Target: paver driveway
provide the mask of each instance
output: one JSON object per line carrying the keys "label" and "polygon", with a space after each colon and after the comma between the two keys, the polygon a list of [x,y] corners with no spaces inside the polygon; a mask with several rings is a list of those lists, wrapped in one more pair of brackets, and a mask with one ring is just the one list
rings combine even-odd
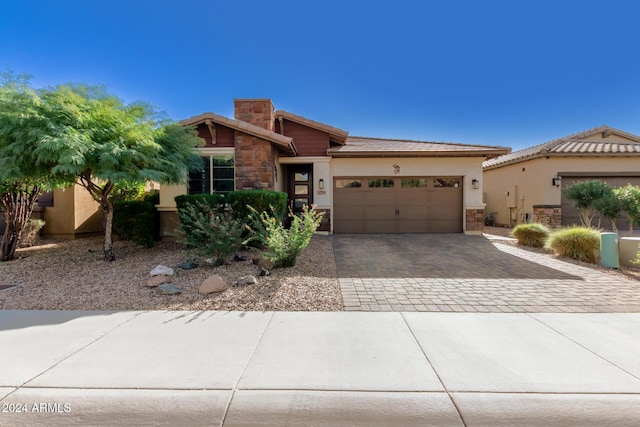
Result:
{"label": "paver driveway", "polygon": [[623,278],[521,249],[480,236],[468,236],[461,234],[385,234],[369,235],[337,234],[332,237],[338,277],[341,287],[345,310],[374,311],[437,311],[460,312],[640,312],[640,282]]}

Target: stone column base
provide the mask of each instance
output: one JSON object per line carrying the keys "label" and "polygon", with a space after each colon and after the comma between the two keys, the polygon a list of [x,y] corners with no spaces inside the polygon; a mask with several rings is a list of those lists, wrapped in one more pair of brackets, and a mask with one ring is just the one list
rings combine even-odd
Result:
{"label": "stone column base", "polygon": [[481,235],[484,229],[484,216],[485,208],[466,208],[465,221],[465,234],[472,235]]}

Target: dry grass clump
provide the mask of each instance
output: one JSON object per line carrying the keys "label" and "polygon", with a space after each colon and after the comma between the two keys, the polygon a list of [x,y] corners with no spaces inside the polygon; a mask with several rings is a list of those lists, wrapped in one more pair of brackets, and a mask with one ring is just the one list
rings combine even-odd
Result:
{"label": "dry grass clump", "polygon": [[547,242],[547,246],[552,249],[557,255],[569,257],[583,262],[596,263],[598,259],[600,250],[600,231],[586,227],[572,227],[559,230],[551,234]]}
{"label": "dry grass clump", "polygon": [[522,224],[517,226],[513,229],[512,234],[518,241],[518,244],[528,246],[540,248],[544,246],[551,232],[549,228],[539,223],[532,223],[530,224]]}

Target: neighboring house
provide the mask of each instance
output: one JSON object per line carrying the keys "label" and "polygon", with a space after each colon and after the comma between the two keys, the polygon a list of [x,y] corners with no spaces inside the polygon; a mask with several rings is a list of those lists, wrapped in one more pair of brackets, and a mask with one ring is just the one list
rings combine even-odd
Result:
{"label": "neighboring house", "polygon": [[66,188],[57,189],[40,197],[37,203],[43,211],[41,218],[46,222],[42,233],[49,238],[72,239],[79,237],[98,234],[102,232],[102,211],[98,203],[94,201],[88,191],[80,185],[76,184]]}
{"label": "neighboring house", "polygon": [[181,194],[211,192],[224,193],[240,189],[266,189],[288,192],[290,208],[298,213],[304,205],[314,205],[326,214],[319,230],[340,233],[378,233],[445,232],[478,234],[482,232],[485,209],[482,199],[482,161],[511,152],[504,147],[357,137],[350,137],[346,131],[284,111],[275,111],[270,99],[235,99],[234,120],[210,112],[181,121],[185,125],[196,126],[199,134],[207,143],[199,149],[204,167],[203,173],[190,173],[188,185],[160,187],[161,234],[171,236],[178,227],[174,197]]}
{"label": "neighboring house", "polygon": [[[603,180],[613,187],[623,186],[629,183],[640,186],[640,137],[608,126],[601,126],[485,161],[483,165],[486,209],[488,213],[493,213],[497,224],[510,226],[528,222],[538,222],[555,227],[580,223],[577,211],[569,200],[564,197],[562,190],[575,182],[596,179]],[[620,218],[617,224],[620,229],[628,226],[625,218]],[[607,220],[602,218],[601,227],[610,228],[612,224]]]}
{"label": "neighboring house", "polygon": [[[45,225],[41,233],[49,238],[69,239],[102,233],[102,214],[98,203],[94,201],[86,190],[78,185],[43,193],[39,198],[30,218],[45,220]],[[4,214],[0,208],[0,235],[4,234],[5,224]]]}

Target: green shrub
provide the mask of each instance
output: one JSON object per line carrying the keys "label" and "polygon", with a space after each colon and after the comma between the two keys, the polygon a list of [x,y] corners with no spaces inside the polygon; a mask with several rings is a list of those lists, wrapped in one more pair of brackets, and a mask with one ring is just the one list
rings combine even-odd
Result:
{"label": "green shrub", "polygon": [[24,247],[33,246],[38,240],[40,231],[45,224],[45,220],[30,218],[24,226],[21,232],[20,237],[20,246]]}
{"label": "green shrub", "polygon": [[248,218],[252,217],[252,213],[250,207],[259,212],[265,212],[279,220],[284,219],[287,205],[287,193],[267,190],[239,190],[228,193],[226,201],[231,208],[235,217],[246,222]]}
{"label": "green shrub", "polygon": [[109,196],[110,201],[115,204],[117,202],[121,201],[125,201],[138,200],[142,198],[144,193],[145,187],[145,182],[139,181],[120,181],[115,183],[111,192]]}
{"label": "green shrub", "polygon": [[263,255],[273,263],[275,267],[291,267],[295,265],[298,255],[309,243],[312,236],[320,224],[322,220],[323,213],[317,212],[313,207],[309,208],[305,206],[302,213],[298,216],[290,213],[291,221],[291,226],[286,229],[282,222],[265,212],[259,212],[251,208],[249,208],[254,218],[254,222],[258,227],[250,228],[254,239],[258,240],[264,247]]}
{"label": "green shrub", "polygon": [[192,195],[184,195],[176,196],[175,199],[179,220],[182,230],[187,234],[198,228],[197,224],[193,222],[196,218],[189,212],[191,211],[190,207],[203,207],[207,212],[211,210],[218,212],[222,211],[224,208],[224,196],[220,194],[194,194]]}
{"label": "green shrub", "polygon": [[159,204],[160,202],[160,193],[157,191],[153,191],[143,196],[143,200],[151,202],[154,206]]}
{"label": "green shrub", "polygon": [[586,262],[596,263],[599,256],[600,238],[600,232],[594,229],[585,227],[572,227],[559,230],[551,234],[547,242],[547,246],[552,249],[557,255],[564,256]]}
{"label": "green shrub", "polygon": [[138,244],[149,248],[154,246],[154,242],[159,239],[160,219],[154,203],[147,200],[135,200],[131,201],[119,201],[114,204],[113,232],[124,240],[131,240]]}
{"label": "green shrub", "polygon": [[517,226],[513,229],[512,234],[518,241],[518,244],[535,247],[542,247],[545,245],[546,241],[550,234],[550,229],[542,224],[534,223],[529,224],[522,224]]}
{"label": "green shrub", "polygon": [[234,218],[229,212],[222,209],[218,205],[212,206],[201,201],[184,205],[179,212],[179,216],[182,228],[185,233],[184,242],[187,248],[194,249],[199,253],[213,258],[215,265],[222,265],[231,254],[239,249],[242,241],[241,237],[244,229],[244,223]]}
{"label": "green shrub", "polygon": [[203,194],[195,194],[175,196],[176,205],[179,210],[189,205],[204,204],[212,208],[220,208],[225,202],[224,195],[220,194]]}

